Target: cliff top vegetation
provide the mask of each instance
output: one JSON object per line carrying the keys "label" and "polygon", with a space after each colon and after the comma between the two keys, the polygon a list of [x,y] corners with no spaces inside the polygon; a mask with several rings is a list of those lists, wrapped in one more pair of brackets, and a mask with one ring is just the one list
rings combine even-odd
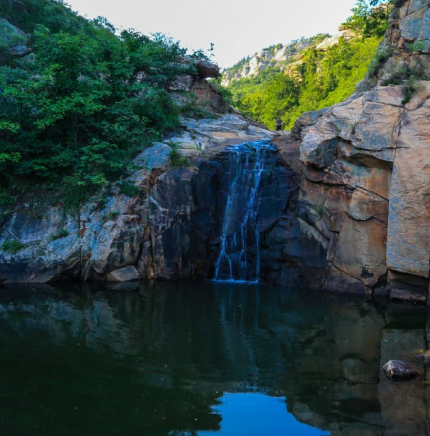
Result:
{"label": "cliff top vegetation", "polygon": [[[265,67],[254,76],[231,81],[225,90],[230,94],[230,102],[248,116],[273,129],[277,118],[282,117],[284,128],[291,129],[298,117],[305,112],[317,110],[339,103],[353,94],[357,84],[364,78],[374,57],[387,28],[388,18],[393,8],[401,6],[401,0],[394,0],[388,3],[380,0],[358,0],[349,17],[341,28],[349,33],[323,48],[318,46],[327,35],[319,35],[308,40],[306,45],[293,56],[281,67]],[[233,68],[235,73],[247,63],[250,58],[246,58]],[[232,76],[231,70],[227,70],[225,74]],[[296,46],[294,41],[292,47]]]}
{"label": "cliff top vegetation", "polygon": [[177,125],[180,110],[169,93],[169,87],[180,74],[194,72],[194,66],[183,62],[187,51],[176,42],[160,34],[148,37],[133,30],[119,32],[103,18],[88,20],[76,14],[62,0],[0,0],[0,16],[3,24],[17,26],[15,33],[22,35],[29,34],[27,44],[30,49],[25,56],[13,56],[9,41],[0,45],[0,206],[13,202],[21,192],[57,192],[70,204],[78,203],[105,184],[127,173],[137,152]]}

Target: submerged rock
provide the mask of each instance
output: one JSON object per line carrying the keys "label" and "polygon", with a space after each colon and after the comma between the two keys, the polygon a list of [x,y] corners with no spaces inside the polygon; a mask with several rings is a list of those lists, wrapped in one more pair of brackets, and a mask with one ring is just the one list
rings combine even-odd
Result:
{"label": "submerged rock", "polygon": [[420,374],[414,367],[414,366],[407,362],[396,360],[389,360],[383,367],[385,373],[388,378],[392,380],[408,380],[416,377]]}

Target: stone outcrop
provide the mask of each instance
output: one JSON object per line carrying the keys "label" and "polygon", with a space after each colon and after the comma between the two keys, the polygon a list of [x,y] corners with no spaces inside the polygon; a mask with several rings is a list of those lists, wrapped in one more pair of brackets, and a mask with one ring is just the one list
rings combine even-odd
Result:
{"label": "stone outcrop", "polygon": [[[29,36],[21,30],[12,24],[4,18],[0,18],[0,55],[3,59],[5,57],[6,53],[11,56],[18,57],[26,56],[29,52]],[[17,4],[20,2],[14,2]]]}
{"label": "stone outcrop", "polygon": [[219,67],[215,64],[203,59],[199,59],[188,57],[184,59],[184,64],[194,68],[194,72],[180,76],[174,84],[170,86],[170,91],[177,104],[181,106],[191,105],[193,106],[197,105],[201,110],[211,114],[224,114],[232,112],[232,109],[224,99],[220,91],[206,79],[211,78],[216,78],[220,76]]}
{"label": "stone outcrop", "polygon": [[340,104],[316,114],[306,114],[297,121],[291,141],[297,140],[302,164],[303,178],[299,190],[296,214],[302,234],[313,240],[324,254],[315,258],[326,259],[328,271],[323,287],[329,289],[353,288],[359,292],[381,292],[388,280],[393,291],[392,298],[425,303],[428,292],[430,241],[428,197],[430,134],[428,130],[429,102],[429,82],[421,82],[419,90],[409,103],[402,104],[404,93],[403,86],[377,86],[372,90],[355,96]]}
{"label": "stone outcrop", "polygon": [[[135,158],[134,165],[137,170],[120,183],[128,183],[138,188],[140,194],[132,197],[122,194],[119,186],[114,186],[90,201],[75,213],[64,210],[61,204],[48,206],[29,201],[10,213],[3,215],[0,233],[0,245],[4,247],[5,242],[19,241],[20,249],[16,251],[0,250],[0,281],[40,283],[75,279],[90,280],[127,281],[141,279],[210,278],[219,243],[219,220],[228,187],[226,146],[258,139],[271,139],[273,133],[255,126],[245,119],[235,115],[226,115],[218,118],[201,120],[183,119],[182,128],[162,142],[154,144]],[[276,187],[270,188],[270,182],[282,178],[283,170],[277,168],[277,156],[274,152],[272,167],[265,180],[271,213],[282,214],[282,207],[273,211],[273,196],[283,196],[282,191],[275,192]],[[172,165],[170,156],[174,147],[188,160],[188,166],[177,168]]]}
{"label": "stone outcrop", "polygon": [[301,51],[310,45],[310,41],[306,39],[289,44],[285,45],[280,44],[276,46],[264,49],[250,57],[243,60],[236,66],[223,71],[223,75],[222,82],[223,86],[227,86],[234,81],[246,78],[254,77],[269,67],[277,69],[281,71],[285,69],[286,64],[293,62]]}
{"label": "stone outcrop", "polygon": [[430,15],[429,2],[426,0],[407,0],[392,18],[387,31],[385,39],[381,45],[381,50],[390,55],[378,71],[378,77],[384,81],[390,81],[395,76],[401,76],[408,72],[414,76],[429,77],[428,71],[430,66],[430,60],[429,56],[430,52]]}
{"label": "stone outcrop", "polygon": [[408,380],[416,377],[420,374],[410,363],[397,360],[390,360],[382,367],[387,377],[392,380]]}
{"label": "stone outcrop", "polygon": [[[424,66],[429,59],[425,49],[418,53],[410,48],[426,40],[425,29],[427,13],[430,9],[430,1],[410,0],[401,8],[398,19],[392,21],[384,44],[390,48],[392,55],[382,66],[378,74],[378,84],[363,93],[366,86],[359,86],[356,94],[334,107],[303,115],[297,122],[290,138],[282,138],[278,148],[295,149],[302,163],[300,171],[303,175],[297,194],[297,203],[292,210],[295,217],[293,221],[296,232],[296,247],[313,246],[313,256],[310,249],[306,250],[308,258],[297,259],[297,249],[287,249],[284,254],[304,281],[307,266],[317,267],[319,280],[309,279],[309,286],[338,291],[348,290],[368,294],[383,294],[389,292],[392,299],[423,304],[427,303],[429,288],[430,232],[429,195],[430,132],[428,122],[430,115],[430,82],[422,80],[415,84],[413,98],[405,99],[406,85],[387,85],[387,78],[402,64],[409,70],[420,63]],[[280,257],[276,275],[278,283],[283,262]]]}

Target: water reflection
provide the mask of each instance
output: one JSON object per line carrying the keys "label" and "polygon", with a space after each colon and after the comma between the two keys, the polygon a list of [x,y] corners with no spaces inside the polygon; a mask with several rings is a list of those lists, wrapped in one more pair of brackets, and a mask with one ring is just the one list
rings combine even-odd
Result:
{"label": "water reflection", "polygon": [[217,434],[221,436],[259,436],[267,434],[276,435],[313,436],[329,435],[330,434],[300,422],[291,414],[286,413],[285,409],[286,397],[273,397],[266,395],[253,393],[241,394],[236,394],[227,393],[221,398],[219,406],[213,407],[213,413],[217,414],[222,417],[221,430],[216,432],[198,432],[198,436],[207,436]]}
{"label": "water reflection", "polygon": [[369,435],[409,436],[425,434],[429,419],[426,405],[428,391],[424,378],[406,383],[389,383],[381,374],[381,363],[398,358],[415,359],[415,355],[427,346],[426,312],[421,309],[377,304],[362,300],[295,291],[277,290],[269,287],[228,285],[206,282],[171,284],[136,284],[90,287],[4,287],[0,293],[0,430],[6,435],[172,435],[241,434],[298,435]]}

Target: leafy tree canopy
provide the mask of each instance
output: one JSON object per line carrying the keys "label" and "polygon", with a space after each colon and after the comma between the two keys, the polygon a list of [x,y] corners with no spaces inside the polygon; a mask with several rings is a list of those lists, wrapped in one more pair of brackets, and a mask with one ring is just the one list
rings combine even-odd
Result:
{"label": "leafy tree canopy", "polygon": [[78,16],[61,1],[51,0],[22,0],[27,11],[17,13],[9,1],[0,0],[0,14],[32,34],[32,55],[0,66],[0,203],[6,191],[13,195],[38,186],[60,190],[73,202],[78,202],[99,187],[131,170],[131,162],[136,153],[163,133],[177,125],[179,110],[167,90],[180,74],[191,71],[192,67],[182,62],[186,52],[179,44],[159,34],[149,38],[133,30],[124,31],[117,35],[112,25],[102,18],[90,21]]}

